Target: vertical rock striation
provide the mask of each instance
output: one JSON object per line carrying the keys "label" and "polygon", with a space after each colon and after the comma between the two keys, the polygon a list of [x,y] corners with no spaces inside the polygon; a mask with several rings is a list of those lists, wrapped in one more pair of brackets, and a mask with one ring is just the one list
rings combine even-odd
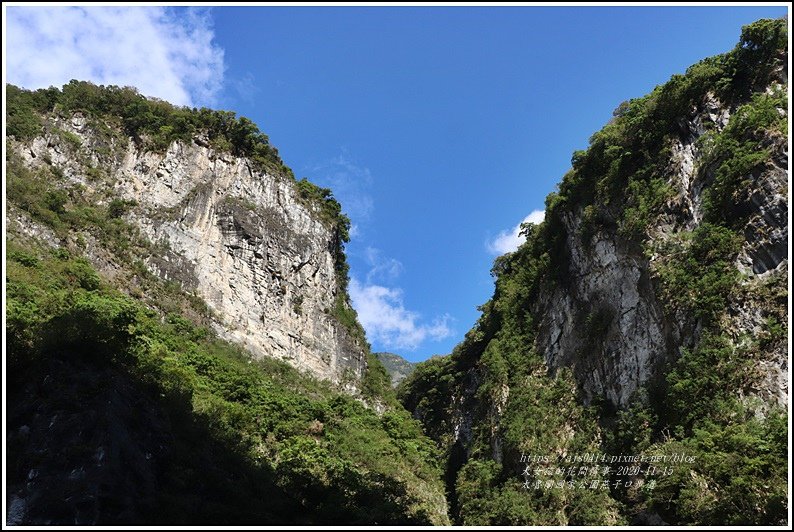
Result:
{"label": "vertical rock striation", "polygon": [[[733,523],[779,523],[785,482],[781,436],[789,394],[788,369],[788,116],[787,30],[785,20],[763,20],[743,28],[739,44],[728,53],[701,61],[644,97],[622,103],[615,111],[613,120],[591,137],[588,149],[573,153],[572,167],[546,201],[545,221],[523,227],[527,242],[494,262],[495,295],[481,307],[482,317],[449,357],[422,363],[401,387],[401,400],[447,453],[447,488],[453,517],[459,524],[568,524],[665,523],[718,524],[730,514]],[[632,454],[671,451],[696,453],[699,464],[656,493],[613,490],[595,493],[539,488],[549,478],[525,468],[522,457],[538,455]],[[730,433],[758,439],[753,451],[741,447]],[[767,464],[771,478],[757,474],[757,464]],[[729,475],[716,464],[736,463]]]}
{"label": "vertical rock striation", "polygon": [[[172,142],[163,153],[141,150],[132,140],[116,137],[110,156],[101,155],[107,143],[97,131],[94,123],[78,113],[68,118],[49,118],[44,135],[14,147],[30,166],[49,164],[59,167],[71,184],[84,187],[91,195],[104,193],[108,201],[121,199],[133,206],[125,216],[156,246],[144,263],[151,272],[204,300],[215,318],[213,326],[220,337],[240,344],[258,357],[268,356],[283,360],[320,378],[336,382],[354,383],[361,379],[366,367],[365,348],[333,315],[339,305],[349,305],[340,273],[337,269],[340,234],[322,218],[321,207],[302,197],[293,179],[255,170],[250,160],[214,150],[204,138]],[[64,133],[79,142],[80,158],[62,141]],[[105,177],[94,179],[98,169]]]}

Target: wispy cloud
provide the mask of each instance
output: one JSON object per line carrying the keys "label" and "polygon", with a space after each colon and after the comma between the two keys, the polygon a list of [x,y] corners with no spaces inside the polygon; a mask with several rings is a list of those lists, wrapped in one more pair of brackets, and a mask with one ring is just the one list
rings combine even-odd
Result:
{"label": "wispy cloud", "polygon": [[254,76],[251,72],[247,72],[240,77],[227,79],[227,83],[236,97],[248,104],[254,103],[256,95],[260,92]]}
{"label": "wispy cloud", "polygon": [[360,321],[370,339],[379,343],[388,349],[416,350],[426,339],[440,340],[448,337],[453,333],[449,326],[450,317],[446,315],[435,318],[431,323],[421,323],[421,318],[418,313],[405,309],[403,302],[402,290],[374,284],[363,284],[353,277],[350,284],[350,295]]}
{"label": "wispy cloud", "polygon": [[370,192],[373,180],[370,170],[366,167],[358,164],[343,150],[338,156],[322,163],[310,166],[307,170],[311,175],[310,179],[324,186],[331,188],[337,200],[339,200],[345,212],[351,219],[353,231],[353,236],[360,236],[363,231],[362,227],[369,221],[374,209],[374,203]]}
{"label": "wispy cloud", "polygon": [[440,340],[450,336],[454,333],[450,327],[451,318],[447,315],[437,317],[429,322],[423,320],[419,313],[405,308],[402,289],[384,285],[394,285],[404,268],[398,260],[386,257],[376,248],[368,247],[363,254],[369,269],[363,283],[353,276],[350,283],[350,296],[361,323],[365,329],[370,340],[376,342],[387,349],[408,350],[415,350],[426,340]]}
{"label": "wispy cloud", "polygon": [[[419,312],[405,308],[403,290],[399,286],[399,277],[403,271],[403,265],[399,260],[386,256],[377,248],[366,245],[366,233],[374,211],[374,204],[371,192],[373,177],[369,169],[357,162],[343,149],[341,154],[328,161],[308,167],[312,179],[319,184],[330,188],[351,220],[351,246],[348,251],[353,267],[349,289],[350,298],[370,341],[385,349],[412,351],[418,349],[426,340],[441,340],[454,334],[450,326],[452,318],[447,314],[427,320]],[[363,268],[355,268],[363,263]]]}
{"label": "wispy cloud", "polygon": [[9,82],[31,89],[63,85],[72,79],[89,80],[95,83],[137,87],[142,94],[161,98],[179,105],[213,105],[222,86],[224,71],[224,52],[215,42],[211,19],[207,10],[194,8],[132,7],[20,7],[7,7],[7,78]]}
{"label": "wispy cloud", "polygon": [[378,282],[392,282],[399,276],[403,269],[402,263],[395,259],[383,256],[379,249],[372,247],[365,248],[365,258],[370,268],[366,277],[367,283]]}
{"label": "wispy cloud", "polygon": [[514,227],[508,230],[503,230],[494,238],[488,242],[487,247],[490,252],[499,255],[514,251],[525,241],[525,237],[520,234],[521,224],[527,222],[538,224],[544,220],[545,215],[545,211],[536,210],[533,211]]}

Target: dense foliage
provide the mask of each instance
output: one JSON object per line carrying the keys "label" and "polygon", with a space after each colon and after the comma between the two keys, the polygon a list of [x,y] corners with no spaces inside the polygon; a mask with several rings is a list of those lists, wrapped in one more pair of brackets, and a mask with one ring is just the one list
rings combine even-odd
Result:
{"label": "dense foliage", "polygon": [[704,223],[693,231],[680,233],[676,241],[665,242],[654,251],[662,257],[656,267],[659,280],[659,292],[671,312],[680,309],[708,324],[715,322],[726,307],[730,296],[736,290],[739,274],[733,263],[741,245],[741,237],[724,227]]}
{"label": "dense foliage", "polygon": [[[101,169],[93,166],[87,153],[81,150],[81,139],[69,131],[50,126],[51,122],[71,118],[77,113],[87,118],[89,124],[103,141],[90,149],[100,159],[111,158],[114,149],[125,146],[130,137],[140,149],[163,151],[174,141],[206,143],[216,150],[247,158],[254,169],[293,180],[299,198],[317,213],[318,217],[334,233],[334,254],[338,288],[336,302],[331,312],[359,345],[367,346],[365,336],[347,295],[348,273],[345,245],[349,240],[350,221],[329,189],[317,186],[306,179],[295,180],[292,170],[285,165],[265,134],[251,121],[232,112],[180,107],[161,100],[143,97],[132,87],[98,86],[88,82],[72,80],[61,89],[53,88],[30,91],[7,84],[6,101],[7,135],[17,140],[24,141],[45,133],[55,136],[72,151],[74,156],[82,159],[89,177],[97,181],[106,177]],[[55,213],[74,218],[74,213],[58,213],[58,201],[63,206],[68,202],[61,184],[33,183],[25,176],[15,181],[13,193],[31,196],[20,203],[26,210],[30,206],[33,215],[49,225],[59,225],[58,220],[48,213],[51,209],[38,207],[37,187],[46,186]],[[89,215],[88,225],[102,222],[101,217],[89,216],[93,207],[88,203],[77,215]],[[111,218],[119,218],[124,205],[115,204]],[[82,191],[75,191],[72,196],[77,202]],[[53,167],[51,172],[58,174],[59,170]]]}
{"label": "dense foliage", "polygon": [[[535,483],[548,480],[532,471],[526,476],[521,456],[546,455],[552,450],[583,454],[599,452],[600,431],[594,411],[581,407],[572,374],[567,370],[548,375],[542,359],[532,347],[536,326],[529,309],[542,281],[539,275],[549,257],[534,257],[527,245],[514,254],[497,259],[494,269],[496,280],[495,296],[482,308],[482,314],[476,326],[450,356],[435,358],[418,365],[416,371],[400,385],[399,394],[404,405],[418,415],[428,433],[447,450],[447,487],[453,518],[462,525],[619,524],[623,521],[616,502],[604,490],[535,487]],[[471,416],[474,424],[465,459],[453,443],[453,426],[459,417]],[[473,386],[477,386],[476,395],[465,404],[450,404],[449,399],[461,395]],[[566,476],[560,479],[568,482],[576,477]],[[529,226],[530,238],[537,233]],[[605,480],[599,476],[590,480]]]}
{"label": "dense foliage", "polygon": [[[745,27],[735,50],[700,62],[642,98],[622,103],[607,126],[592,136],[588,149],[573,154],[571,169],[546,201],[546,221],[522,227],[527,243],[494,262],[495,291],[476,325],[450,356],[429,359],[398,387],[399,397],[439,448],[421,434],[420,426],[395,404],[385,369],[370,354],[361,393],[368,404],[386,408],[384,415],[275,361],[253,361],[200,326],[207,311],[200,300],[152,277],[139,260],[150,246],[122,217],[131,204],[88,198],[52,164],[30,170],[12,153],[7,161],[8,200],[48,228],[73,251],[45,249],[27,241],[8,241],[7,333],[11,429],[35,409],[49,416],[74,413],[108,395],[121,419],[134,406],[124,397],[136,397],[168,441],[154,462],[158,487],[140,502],[146,514],[165,522],[229,522],[323,524],[443,522],[438,482],[442,463],[451,519],[465,525],[623,524],[657,515],[670,524],[777,524],[786,518],[787,414],[755,398],[764,351],[786,340],[786,275],[769,275],[761,282],[748,283],[734,266],[751,206],[750,183],[767,167],[775,143],[786,137],[786,86],[772,84],[786,64],[786,21],[764,20]],[[537,296],[568,284],[571,245],[587,245],[599,231],[613,236],[651,269],[651,283],[668,319],[694,332],[661,375],[621,410],[600,398],[584,407],[573,373],[565,367],[551,373],[534,346],[538,331]],[[174,140],[206,142],[215,149],[248,157],[257,168],[292,176],[268,141],[251,122],[225,112],[179,108],[138,95],[133,89],[72,82],[61,89],[26,91],[8,85],[7,118],[9,136],[24,141],[40,134],[48,116],[85,115],[113,141],[130,136],[141,149],[163,150]],[[521,458],[550,452],[693,456],[694,463],[660,479],[655,488],[617,485],[598,490],[537,486],[545,478]],[[702,155],[697,174],[704,187],[702,224],[659,237],[651,231],[670,209],[677,187],[670,164],[677,140],[693,133],[685,127],[711,101],[733,112],[725,128],[705,120],[696,148]],[[296,191],[337,234],[338,297],[332,313],[360,342],[366,342],[346,295],[347,265],[343,252],[350,225],[330,191],[303,180],[295,182]],[[9,480],[21,486],[28,477],[28,458],[41,467],[69,468],[94,452],[75,440],[63,439],[53,461],[27,455],[22,439],[9,439]],[[129,296],[112,289],[79,254],[89,237],[98,241],[131,272]],[[726,325],[725,307],[736,300],[765,301],[766,330],[739,336]],[[582,317],[582,331],[598,346],[614,318],[607,308],[595,308]],[[78,155],[81,139],[54,126],[47,131]],[[44,374],[60,376],[57,384],[42,392]],[[601,472],[587,480],[609,482],[612,474]],[[69,380],[97,382],[94,387],[70,386]],[[111,383],[124,383],[125,394],[113,395]],[[102,170],[87,168],[89,178],[102,179]],[[68,498],[55,488],[51,503]]]}
{"label": "dense foliage", "polygon": [[59,89],[54,87],[30,91],[9,84],[6,89],[7,134],[19,140],[28,140],[39,134],[43,126],[43,116],[53,112],[68,117],[77,111],[93,119],[113,120],[125,135],[133,138],[142,146],[151,149],[162,150],[175,140],[190,142],[198,135],[203,135],[214,148],[249,158],[258,168],[274,170],[282,174],[292,176],[291,170],[281,161],[276,148],[271,145],[267,136],[259,130],[255,124],[245,117],[236,117],[234,112],[180,107],[161,100],[144,97],[131,87],[99,86],[83,81],[73,80]]}
{"label": "dense foliage", "polygon": [[[672,524],[776,524],[786,516],[786,414],[776,408],[746,399],[758,385],[758,363],[767,347],[785,339],[785,299],[784,275],[750,285],[743,283],[735,262],[750,205],[750,185],[770,161],[771,145],[786,137],[786,87],[772,83],[786,66],[786,20],[763,20],[743,28],[741,40],[731,52],[702,61],[643,97],[620,104],[609,124],[591,137],[588,149],[572,154],[572,168],[546,202],[546,219],[539,225],[527,224],[521,229],[527,240],[517,251],[496,259],[492,272],[496,279],[493,298],[482,307],[478,323],[449,357],[423,362],[399,388],[400,398],[447,454],[447,491],[453,518],[459,524],[607,524],[646,519],[653,512]],[[582,408],[571,373],[561,369],[551,375],[535,349],[538,295],[568,284],[570,247],[587,245],[600,230],[646,262],[653,256],[652,283],[669,319],[698,330],[696,345],[681,348],[680,357],[671,361],[662,380],[640,390],[626,410],[597,399],[590,408]],[[689,454],[695,463],[661,479],[654,489],[616,486],[604,491],[536,490],[523,484],[521,454],[547,453],[549,449],[577,454],[594,450],[614,454]],[[704,162],[696,171],[707,186],[704,193],[704,224],[659,239],[650,234],[676,192],[671,163],[675,141],[692,134],[684,127],[713,100],[734,111],[722,130],[706,120],[698,146]],[[724,328],[724,315],[729,301],[766,297],[768,331],[739,338]],[[604,309],[595,309],[583,319],[582,329],[595,346],[601,342],[613,317]],[[749,294],[758,289],[768,296]]]}
{"label": "dense foliage", "polygon": [[[252,361],[242,350],[213,337],[210,332],[173,312],[164,317],[108,286],[86,261],[62,249],[48,250],[10,242],[8,252],[7,329],[10,423],[27,419],[19,413],[35,399],[25,394],[26,384],[67,365],[98,375],[110,368],[132,382],[137,393],[156,403],[158,411],[170,420],[168,455],[159,456],[158,489],[150,496],[148,512],[138,518],[167,523],[234,522],[247,523],[424,523],[439,519],[444,500],[428,495],[437,481],[436,449],[402,408],[392,408],[380,416],[355,400],[274,360]],[[22,446],[9,448],[12,459],[9,482],[19,483],[30,468],[31,451]],[[83,459],[79,442],[58,449],[58,462],[67,467],[79,468]],[[374,397],[389,380],[383,375],[366,382],[366,393]],[[67,394],[51,398],[53,408],[69,411],[70,401],[78,399]],[[45,459],[38,459],[40,469],[54,466]],[[101,393],[79,389],[70,393]],[[62,379],[77,378],[67,372]]]}
{"label": "dense foliage", "polygon": [[[208,143],[213,149],[248,158],[254,168],[292,179],[274,149],[252,123],[225,112],[180,108],[141,96],[133,89],[73,82],[60,89],[28,91],[8,85],[7,116],[11,144],[41,136],[58,143],[61,151],[92,183],[91,190],[65,175],[63,166],[47,157],[29,166],[15,149],[9,149],[6,160],[7,194],[11,213],[22,212],[37,223],[37,239],[15,233],[8,237],[7,318],[10,430],[24,434],[48,431],[35,420],[71,418],[76,430],[47,435],[43,458],[29,437],[10,440],[10,486],[24,486],[32,466],[48,494],[28,510],[47,509],[40,519],[65,522],[91,515],[105,523],[393,524],[446,522],[436,447],[421,432],[420,426],[397,402],[384,367],[370,354],[357,399],[273,360],[253,361],[244,351],[210,334],[211,312],[200,298],[150,273],[143,260],[167,252],[166,244],[149,242],[125,216],[136,204],[116,198],[108,171],[132,139],[140,150],[163,150],[173,141]],[[297,196],[333,231],[338,287],[334,314],[354,339],[366,347],[365,335],[347,298],[348,268],[344,252],[350,224],[331,192],[305,180],[293,182]],[[97,447],[120,449],[125,463],[110,480],[91,470]],[[89,143],[58,125],[82,115],[93,133]],[[103,279],[82,257],[89,252],[112,264],[113,280]],[[54,378],[60,383],[42,392],[37,383]],[[256,209],[241,198],[227,198],[239,208]],[[100,514],[86,510],[92,503]]]}

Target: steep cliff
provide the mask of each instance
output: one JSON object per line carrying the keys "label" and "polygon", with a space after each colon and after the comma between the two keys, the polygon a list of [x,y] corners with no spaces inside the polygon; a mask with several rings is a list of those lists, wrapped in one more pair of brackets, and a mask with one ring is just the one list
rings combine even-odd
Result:
{"label": "steep cliff", "polygon": [[[526,242],[515,252],[498,258],[494,263],[495,291],[477,324],[450,356],[422,363],[401,388],[401,399],[447,453],[446,481],[453,519],[462,524],[609,524],[613,523],[778,524],[786,517],[786,409],[788,401],[787,294],[788,267],[787,38],[785,20],[763,20],[744,28],[740,42],[732,52],[704,60],[642,98],[620,104],[612,121],[590,139],[589,149],[573,154],[571,169],[547,201],[544,223],[523,226]],[[613,469],[596,460],[597,469],[584,478],[566,467],[575,456],[634,456]],[[648,456],[692,455],[693,461],[657,476]],[[551,473],[526,462],[531,457],[550,457]]]}
{"label": "steep cliff", "polygon": [[400,408],[383,365],[371,354],[347,297],[347,221],[330,191],[294,177],[257,126],[228,112],[179,108],[140,96],[132,89],[73,82],[60,89],[29,91],[7,86],[7,418],[7,523],[12,524],[441,524],[590,525],[617,524],[785,524],[787,514],[788,296],[788,44],[785,21],[763,20],[746,27],[735,50],[699,63],[642,98],[623,103],[585,151],[576,152],[557,192],[548,196],[544,223],[524,226],[525,244],[494,262],[495,290],[477,323],[450,355],[423,362],[400,386]]}
{"label": "steep cliff", "polygon": [[[52,166],[60,171],[65,189],[80,188],[80,193],[98,207],[124,201],[125,210],[120,216],[140,232],[141,237],[156,245],[142,259],[149,271],[202,299],[208,306],[215,330],[223,338],[242,345],[259,357],[268,356],[281,359],[318,377],[337,382],[345,378],[352,384],[360,380],[366,367],[364,341],[359,331],[345,329],[334,314],[338,306],[348,306],[342,272],[338,271],[341,234],[336,220],[323,213],[324,204],[307,194],[312,186],[281,173],[257,168],[249,158],[230,155],[212,146],[204,133],[187,140],[173,140],[164,151],[143,149],[130,138],[108,129],[108,123],[90,119],[86,111],[48,113],[35,137],[12,145],[13,152],[30,169]],[[100,259],[89,246],[86,253],[101,270],[120,266]],[[25,222],[18,225],[20,231],[29,230],[32,224]]]}
{"label": "steep cliff", "polygon": [[135,90],[74,81],[62,88],[32,91],[7,86],[7,310],[7,523],[12,524],[304,524],[447,524],[447,510],[434,446],[395,398],[384,369],[371,354],[346,293],[347,267],[343,250],[349,223],[330,191],[294,178],[266,137],[251,122],[227,112],[181,108],[140,96]]}

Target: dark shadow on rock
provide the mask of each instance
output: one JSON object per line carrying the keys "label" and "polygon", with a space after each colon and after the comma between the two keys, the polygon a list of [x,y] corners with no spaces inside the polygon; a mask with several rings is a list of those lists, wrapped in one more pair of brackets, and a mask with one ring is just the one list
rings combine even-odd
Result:
{"label": "dark shadow on rock", "polygon": [[43,354],[35,364],[9,369],[7,437],[7,524],[55,525],[130,524],[304,524],[312,522],[303,505],[277,486],[272,470],[253,464],[246,456],[213,436],[206,420],[193,414],[189,397],[171,397],[137,380],[117,364],[99,362],[87,346],[87,351],[61,350]]}

